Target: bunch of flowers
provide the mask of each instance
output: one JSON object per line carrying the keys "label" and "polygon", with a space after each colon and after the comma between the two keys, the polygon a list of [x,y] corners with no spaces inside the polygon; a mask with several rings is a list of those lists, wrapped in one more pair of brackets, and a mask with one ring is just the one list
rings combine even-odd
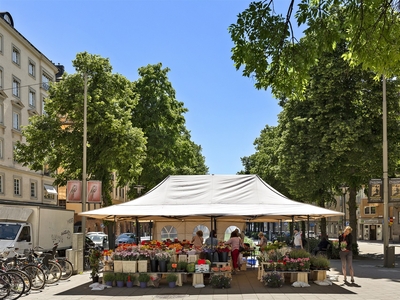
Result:
{"label": "bunch of flowers", "polygon": [[155,254],[157,260],[162,261],[169,261],[171,258],[171,254],[169,252],[165,251],[160,251]]}
{"label": "bunch of flowers", "polygon": [[103,252],[103,256],[105,260],[108,260],[112,258],[114,254],[113,250],[109,249],[111,250],[104,250]]}
{"label": "bunch of flowers", "polygon": [[297,259],[301,261],[298,262],[298,267],[300,271],[308,271],[310,268],[310,258],[301,258]]}
{"label": "bunch of flowers", "polygon": [[268,242],[266,246],[265,246],[260,250],[264,251],[267,251],[280,249],[288,246],[287,245],[285,242],[275,241],[272,243],[273,242]]}
{"label": "bunch of flowers", "polygon": [[337,249],[339,248],[339,241],[337,240],[333,240],[332,243],[333,247]]}
{"label": "bunch of flowers", "polygon": [[283,277],[280,273],[276,272],[270,272],[272,273],[267,273],[267,274],[263,276],[263,280],[266,286],[271,287],[280,287],[282,286],[284,282],[284,278]]}
{"label": "bunch of flowers", "polygon": [[138,260],[146,260],[150,258],[150,252],[146,249],[141,248],[138,252],[139,253]]}
{"label": "bunch of flowers", "polygon": [[176,253],[180,253],[182,251],[183,247],[180,243],[178,243],[174,242],[174,243],[169,245],[168,248],[175,251]]}
{"label": "bunch of flowers", "polygon": [[345,251],[347,246],[347,242],[346,241],[342,241],[340,244],[340,249],[343,251]]}
{"label": "bunch of flowers", "polygon": [[223,242],[219,242],[217,246],[216,247],[217,252],[229,252],[231,251],[231,247],[229,245],[225,245]]}

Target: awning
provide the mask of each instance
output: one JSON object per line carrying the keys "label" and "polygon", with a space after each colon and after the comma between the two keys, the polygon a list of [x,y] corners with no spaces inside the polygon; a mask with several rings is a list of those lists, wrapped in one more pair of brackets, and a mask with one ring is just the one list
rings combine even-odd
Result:
{"label": "awning", "polygon": [[44,189],[50,194],[57,194],[57,192],[55,188],[53,186],[44,184]]}

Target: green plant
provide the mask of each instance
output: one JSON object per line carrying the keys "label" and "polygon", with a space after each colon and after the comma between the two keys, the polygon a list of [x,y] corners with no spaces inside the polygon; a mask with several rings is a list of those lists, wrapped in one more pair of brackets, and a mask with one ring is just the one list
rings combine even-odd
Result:
{"label": "green plant", "polygon": [[269,287],[280,287],[283,285],[284,281],[284,279],[280,273],[276,272],[270,272],[272,273],[268,273],[262,277],[265,285]]}
{"label": "green plant", "polygon": [[195,270],[195,264],[193,263],[188,263],[187,268],[186,267],[187,272],[194,272]]}
{"label": "green plant", "polygon": [[140,273],[138,277],[138,281],[141,282],[148,282],[150,279],[150,275],[149,275],[146,273]]}
{"label": "green plant", "polygon": [[114,281],[115,279],[115,274],[112,272],[105,272],[103,276],[104,281],[107,282]]}
{"label": "green plant", "polygon": [[316,256],[312,256],[310,259],[311,267],[314,269],[321,269],[325,270],[329,269],[330,263],[330,261],[323,255],[318,255]]}
{"label": "green plant", "polygon": [[231,286],[231,278],[227,277],[224,275],[212,275],[210,279],[210,284],[211,284],[213,288],[230,288]]}
{"label": "green plant", "polygon": [[115,276],[115,281],[126,281],[126,278],[127,274],[123,273],[116,273]]}
{"label": "green plant", "polygon": [[89,255],[89,261],[91,269],[91,278],[98,277],[99,275],[100,264],[100,260],[102,260],[103,256],[102,251],[101,251],[97,249],[93,249]]}
{"label": "green plant", "polygon": [[173,273],[169,273],[168,275],[167,273],[166,280],[168,282],[176,282],[176,281],[178,277],[177,275]]}
{"label": "green plant", "polygon": [[304,249],[294,249],[289,253],[289,257],[293,259],[302,258],[310,258],[311,254]]}
{"label": "green plant", "polygon": [[126,279],[127,282],[130,282],[128,281],[134,282],[136,277],[134,274],[127,274]]}
{"label": "green plant", "polygon": [[179,262],[178,263],[177,269],[180,270],[186,270],[188,263],[186,262],[181,261]]}

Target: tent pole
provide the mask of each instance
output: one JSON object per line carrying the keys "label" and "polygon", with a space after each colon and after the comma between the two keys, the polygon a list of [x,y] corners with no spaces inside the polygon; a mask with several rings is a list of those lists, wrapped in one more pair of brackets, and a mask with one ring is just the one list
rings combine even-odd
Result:
{"label": "tent pole", "polygon": [[140,237],[139,239],[140,233],[139,222],[138,217],[135,218],[136,228],[136,236],[137,244],[141,243],[140,242]]}
{"label": "tent pole", "polygon": [[309,241],[310,237],[309,238],[310,230],[310,217],[311,216],[307,215],[307,249],[309,253],[310,251],[310,245]]}

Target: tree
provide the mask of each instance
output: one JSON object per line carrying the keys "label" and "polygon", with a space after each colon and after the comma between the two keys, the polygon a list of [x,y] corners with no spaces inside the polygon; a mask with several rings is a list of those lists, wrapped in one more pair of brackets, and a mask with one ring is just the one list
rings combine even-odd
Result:
{"label": "tree", "polygon": [[[237,69],[243,68],[243,76],[254,77],[258,89],[271,87],[273,94],[278,98],[288,95],[301,99],[309,80],[309,71],[311,67],[316,65],[321,53],[333,51],[343,39],[347,44],[346,50],[342,57],[352,66],[360,65],[365,69],[370,69],[379,77],[383,74],[389,77],[396,75],[399,71],[400,54],[398,50],[400,46],[400,29],[399,14],[396,8],[400,1],[386,0],[323,0],[317,1],[301,0],[294,15],[298,28],[292,25],[295,0],[290,1],[286,15],[276,14],[274,10],[274,0],[251,2],[248,9],[238,15],[237,24],[232,24],[229,29],[234,46],[232,50],[232,58]],[[300,29],[304,31],[304,37],[296,39],[295,32]]]}
{"label": "tree", "polygon": [[179,174],[184,175],[205,174],[209,171],[205,164],[205,159],[201,154],[201,147],[191,141],[190,132],[186,129],[184,114],[188,111],[184,106],[183,102],[178,101],[175,95],[175,91],[168,79],[169,68],[162,68],[162,63],[139,68],[139,73],[140,77],[134,84],[134,90],[139,96],[138,104],[132,112],[132,123],[143,130],[147,139],[147,156],[142,165],[143,169],[142,173],[136,177],[135,184],[139,184],[145,186],[145,190],[149,190],[166,178],[169,175],[174,175]]}
{"label": "tree", "polygon": [[[283,110],[279,117],[279,127],[282,141],[278,150],[281,176],[289,188],[290,192],[301,199],[306,199],[317,202],[321,207],[330,202],[340,183],[346,183],[350,188],[350,196],[348,200],[350,216],[350,223],[357,237],[356,200],[356,192],[372,178],[380,177],[382,162],[382,144],[381,140],[382,124],[381,99],[382,95],[381,82],[374,80],[376,74],[370,71],[363,70],[359,67],[352,68],[340,58],[345,51],[345,43],[341,43],[334,52],[324,53],[320,58],[318,65],[311,69],[309,85],[305,91],[305,101],[294,101],[290,98],[283,102]],[[395,174],[398,170],[397,163],[400,157],[398,115],[400,109],[398,101],[398,94],[400,89],[398,80],[389,80],[387,86],[387,96],[389,108],[388,124],[390,161],[390,173]]]}
{"label": "tree", "polygon": [[[111,172],[116,171],[118,175],[118,183],[121,187],[127,184],[141,172],[141,164],[145,157],[146,141],[141,129],[133,126],[131,120],[131,113],[138,101],[137,95],[133,91],[133,86],[131,82],[121,75],[112,73],[112,68],[108,59],[84,52],[77,55],[73,63],[77,74],[64,74],[62,80],[50,87],[49,96],[45,101],[45,114],[31,117],[30,124],[23,129],[23,133],[26,138],[26,143],[17,143],[16,160],[34,170],[42,170],[45,164],[53,174],[57,185],[65,185],[67,180],[82,179],[83,127],[84,80],[82,75],[86,73],[88,77],[87,90],[87,180],[93,179],[102,181],[104,204],[109,204],[111,184],[110,176]],[[56,172],[61,167],[62,172]]]}

